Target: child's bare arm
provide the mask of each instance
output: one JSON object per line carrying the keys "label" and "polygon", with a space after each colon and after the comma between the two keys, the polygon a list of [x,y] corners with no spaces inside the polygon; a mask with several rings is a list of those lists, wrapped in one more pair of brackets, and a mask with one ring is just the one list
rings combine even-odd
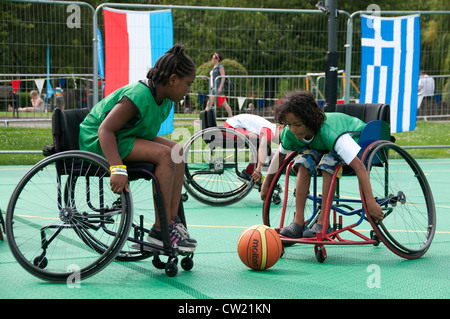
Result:
{"label": "child's bare arm", "polygon": [[373,195],[372,188],[370,182],[369,176],[364,165],[358,157],[355,157],[349,165],[355,172],[357,176],[358,180],[363,192],[368,212],[367,213],[376,221],[381,221],[383,218],[383,213],[381,208],[376,201]]}
{"label": "child's bare arm", "polygon": [[262,200],[265,200],[269,187],[274,176],[283,162],[286,156],[286,154],[280,153],[278,149],[273,157],[268,169],[268,173],[263,182],[261,189],[260,195]]}
{"label": "child's bare arm", "polygon": [[[124,99],[118,103],[107,116],[99,127],[98,134],[100,145],[105,156],[110,166],[121,165],[123,164],[119,154],[115,134],[115,132],[122,128],[131,118],[137,114],[137,110],[128,99]],[[111,176],[110,182],[112,191],[116,193],[121,193],[124,189],[128,192],[128,180],[126,176],[115,174]]]}

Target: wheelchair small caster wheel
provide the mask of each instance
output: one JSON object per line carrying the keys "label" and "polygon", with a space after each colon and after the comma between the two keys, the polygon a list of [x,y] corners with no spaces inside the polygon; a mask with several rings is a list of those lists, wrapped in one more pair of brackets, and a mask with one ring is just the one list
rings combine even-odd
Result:
{"label": "wheelchair small caster wheel", "polygon": [[370,238],[375,241],[377,242],[372,245],[377,246],[380,244],[380,238],[376,235],[375,231],[371,230],[370,233]]}
{"label": "wheelchair small caster wheel", "polygon": [[45,269],[48,264],[48,261],[46,257],[41,255],[41,256],[36,257],[33,261],[33,264],[37,267],[41,269]]}
{"label": "wheelchair small caster wheel", "polygon": [[164,262],[162,262],[157,254],[156,253],[152,261],[153,266],[158,269],[164,269],[166,265]]}
{"label": "wheelchair small caster wheel", "polygon": [[178,272],[178,267],[176,263],[176,259],[168,262],[165,266],[165,272],[167,276],[172,277],[176,276]]}
{"label": "wheelchair small caster wheel", "polygon": [[327,257],[325,248],[322,246],[315,246],[315,254],[316,258],[319,263],[323,263]]}
{"label": "wheelchair small caster wheel", "polygon": [[187,256],[181,260],[181,267],[186,271],[188,271],[192,269],[194,265],[193,259],[191,257]]}

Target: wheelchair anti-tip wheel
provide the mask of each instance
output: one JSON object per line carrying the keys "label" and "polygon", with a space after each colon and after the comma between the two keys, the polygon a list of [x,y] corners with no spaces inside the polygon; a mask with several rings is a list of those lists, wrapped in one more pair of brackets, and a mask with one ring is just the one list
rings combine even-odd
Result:
{"label": "wheelchair anti-tip wheel", "polygon": [[378,141],[371,144],[364,153],[362,159],[367,168],[374,195],[384,212],[384,220],[376,224],[368,217],[378,238],[392,251],[403,258],[412,259],[421,257],[429,248],[434,236],[436,225],[436,218],[435,205],[430,187],[423,172],[418,164],[408,152],[396,144],[385,141]]}
{"label": "wheelchair anti-tip wheel", "polygon": [[51,282],[64,283],[85,279],[95,274],[105,267],[114,259],[126,240],[132,220],[132,203],[128,193],[114,194],[109,186],[109,165],[105,159],[95,154],[81,151],[68,151],[55,154],[39,162],[26,173],[14,190],[9,203],[6,216],[6,224],[8,243],[14,256],[23,268],[37,277]]}
{"label": "wheelchair anti-tip wheel", "polygon": [[184,182],[184,186],[188,193],[201,202],[210,205],[220,206],[232,204],[242,199],[252,190],[254,183],[253,179],[246,180],[242,173],[250,163],[256,163],[257,157],[257,153],[256,148],[252,142],[242,134],[234,130],[221,127],[212,127],[197,132],[194,136],[189,139],[184,148],[184,153],[186,166]]}

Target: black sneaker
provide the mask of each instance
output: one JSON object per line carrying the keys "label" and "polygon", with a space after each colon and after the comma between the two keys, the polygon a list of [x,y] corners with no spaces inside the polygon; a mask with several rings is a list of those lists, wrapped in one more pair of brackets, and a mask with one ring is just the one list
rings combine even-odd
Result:
{"label": "black sneaker", "polygon": [[295,222],[292,222],[289,226],[285,227],[280,230],[280,235],[291,238],[295,239],[304,237],[303,236],[303,228]]}
{"label": "black sneaker", "polygon": [[[175,223],[171,223],[169,226],[169,230],[170,234],[169,235],[172,246],[176,245],[179,251],[186,253],[195,251],[195,245],[188,242],[178,233],[174,226]],[[153,226],[147,238],[150,243],[163,247],[162,235],[160,230],[157,230],[155,226]]]}

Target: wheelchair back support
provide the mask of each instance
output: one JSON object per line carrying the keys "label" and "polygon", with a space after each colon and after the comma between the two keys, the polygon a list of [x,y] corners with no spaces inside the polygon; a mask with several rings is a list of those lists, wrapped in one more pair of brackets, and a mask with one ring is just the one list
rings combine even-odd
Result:
{"label": "wheelchair back support", "polygon": [[82,109],[62,110],[58,108],[54,110],[52,117],[52,128],[53,140],[55,147],[55,151],[58,152],[70,150],[79,150],[79,139],[80,125],[89,112],[89,109],[85,108]]}
{"label": "wheelchair back support", "polygon": [[205,110],[201,111],[200,113],[201,129],[203,130],[211,127],[215,127],[217,126],[216,119],[215,109],[211,108],[213,109]]}
{"label": "wheelchair back support", "polygon": [[[90,111],[88,108],[78,109],[62,110],[58,108],[54,110],[52,117],[52,124],[53,146],[45,146],[43,149],[44,155],[48,156],[55,153],[72,150],[79,150],[79,139],[80,125]],[[151,180],[153,178],[152,174],[155,170],[155,166],[153,163],[145,162],[127,162],[128,177],[130,181],[141,179]]]}
{"label": "wheelchair back support", "polygon": [[350,104],[337,105],[337,112],[341,112],[360,119],[366,123],[376,120],[380,120],[385,122],[390,123],[390,109],[389,105],[385,104],[366,104],[348,103]]}

